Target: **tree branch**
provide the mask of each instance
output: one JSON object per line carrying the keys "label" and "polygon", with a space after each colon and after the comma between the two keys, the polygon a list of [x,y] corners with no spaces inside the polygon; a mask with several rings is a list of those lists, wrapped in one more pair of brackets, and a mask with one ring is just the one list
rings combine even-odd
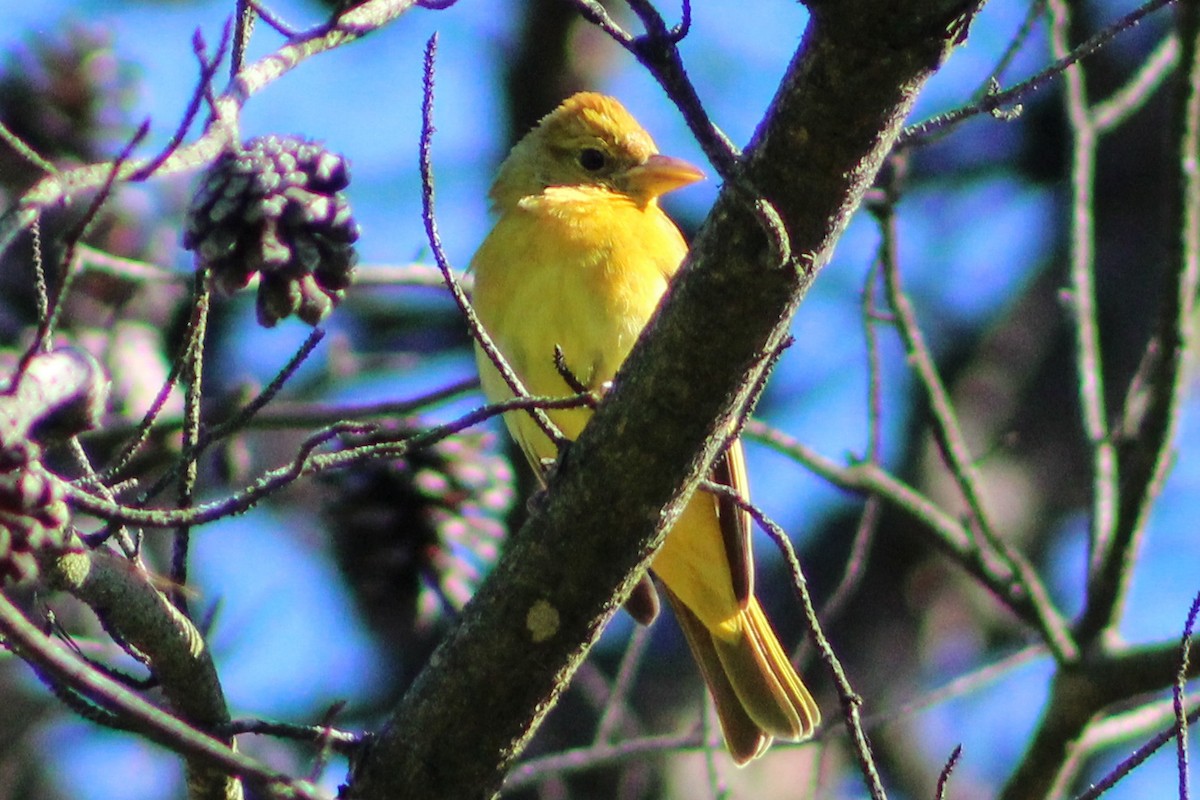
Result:
{"label": "tree branch", "polygon": [[1196,167],[1200,152],[1200,13],[1192,2],[1179,4],[1177,23],[1181,54],[1173,126],[1173,142],[1176,148],[1175,195],[1171,210],[1170,230],[1177,231],[1168,260],[1167,285],[1155,335],[1148,344],[1139,373],[1129,391],[1125,405],[1119,465],[1122,492],[1112,537],[1090,564],[1086,606],[1077,626],[1080,638],[1097,635],[1118,621],[1134,558],[1151,509],[1174,460],[1174,446],[1181,408],[1190,384],[1184,361],[1195,348],[1193,328],[1197,293],[1200,283],[1200,176]]}
{"label": "tree branch", "polygon": [[[740,165],[738,185],[727,185],[697,238],[690,261],[592,421],[557,466],[545,500],[510,542],[507,552],[393,714],[353,774],[345,796],[356,798],[411,796],[447,798],[491,796],[611,615],[629,592],[742,411],[761,371],[762,358],[783,338],[798,303],[831,251],[893,142],[919,90],[949,51],[961,13],[931,12],[927,3],[857,3],[816,9],[801,48]],[[768,232],[762,223],[771,218],[778,224]]]}

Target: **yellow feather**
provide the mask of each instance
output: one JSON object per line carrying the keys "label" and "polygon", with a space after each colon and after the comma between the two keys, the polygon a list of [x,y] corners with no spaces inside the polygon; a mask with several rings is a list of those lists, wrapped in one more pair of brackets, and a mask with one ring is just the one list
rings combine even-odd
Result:
{"label": "yellow feather", "polygon": [[[532,395],[553,396],[574,394],[554,363],[555,346],[560,347],[573,378],[594,389],[612,379],[659,302],[688,250],[680,232],[656,203],[660,194],[700,179],[701,173],[686,163],[659,155],[652,139],[618,102],[602,95],[583,93],[570,98],[517,144],[500,169],[491,196],[498,221],[473,258],[475,311],[501,352]],[[696,493],[652,562],[652,569],[663,582],[717,705],[727,744],[738,764],[762,754],[774,736],[797,740],[810,736],[820,715],[754,598],[738,597],[727,552],[728,520],[721,520],[718,503],[710,494]],[[555,448],[526,413],[506,414],[507,426],[533,464],[555,457]],[[484,392],[494,401],[512,394],[487,356],[476,351]],[[549,416],[568,438],[575,438],[590,418],[589,409],[550,410]],[[736,441],[728,454],[732,486],[745,494],[743,452]]]}

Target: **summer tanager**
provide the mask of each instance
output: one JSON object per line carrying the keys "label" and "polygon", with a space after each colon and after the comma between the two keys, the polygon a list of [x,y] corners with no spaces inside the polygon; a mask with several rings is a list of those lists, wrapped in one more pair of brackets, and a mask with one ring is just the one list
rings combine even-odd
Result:
{"label": "summer tanager", "polygon": [[[660,155],[651,137],[617,101],[599,94],[582,93],[569,98],[522,139],[502,164],[489,194],[497,221],[470,264],[475,276],[473,303],[480,321],[529,392],[542,397],[575,395],[574,383],[600,391],[612,379],[662,297],[688,249],[681,233],[658,205],[658,196],[703,178],[700,170],[681,160]],[[763,753],[774,737],[798,741],[809,736],[819,721],[819,710],[786,656],[753,593],[748,517],[735,504],[698,490],[670,531],[650,567],[664,586],[715,702],[727,746],[739,765]],[[541,463],[556,456],[556,447],[526,412],[506,414],[508,428],[538,472]],[[734,441],[714,469],[714,477],[746,496],[745,471],[741,442]],[[477,347],[477,360],[485,393],[494,402],[513,395],[493,363]],[[592,415],[588,408],[549,411],[549,416],[567,438],[575,439]]]}

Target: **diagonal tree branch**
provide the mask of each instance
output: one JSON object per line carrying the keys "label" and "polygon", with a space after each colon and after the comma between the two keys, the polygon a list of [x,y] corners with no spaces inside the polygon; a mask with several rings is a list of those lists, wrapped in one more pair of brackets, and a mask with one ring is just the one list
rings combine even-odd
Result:
{"label": "diagonal tree branch", "polygon": [[559,463],[544,502],[512,540],[505,555],[355,769],[345,794],[356,799],[408,796],[448,798],[490,796],[642,570],[741,413],[761,371],[762,358],[783,338],[802,295],[822,268],[892,144],[921,87],[945,57],[975,6],[954,3],[952,8],[929,2],[882,3],[865,1],[814,4],[811,24],[763,123],[740,161],[737,184],[727,185],[697,239],[690,262],[587,429]]}

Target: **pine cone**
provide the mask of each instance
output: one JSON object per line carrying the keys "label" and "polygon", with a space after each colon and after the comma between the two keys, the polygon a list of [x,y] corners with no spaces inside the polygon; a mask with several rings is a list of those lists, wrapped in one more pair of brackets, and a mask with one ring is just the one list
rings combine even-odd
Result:
{"label": "pine cone", "polygon": [[513,500],[511,467],[495,450],[495,437],[490,434],[459,435],[398,460],[331,475],[328,480],[336,485],[338,496],[323,512],[334,534],[334,547],[339,565],[351,581],[360,605],[374,625],[402,637],[416,629],[426,629],[445,607],[457,612],[474,593],[484,573],[496,559],[505,528],[503,520]]}
{"label": "pine cone", "polygon": [[228,294],[245,287],[256,274],[260,277],[257,299],[258,322],[267,328],[293,313],[312,326],[321,322],[341,299],[352,280],[359,229],[342,190],[350,183],[347,161],[319,145],[292,137],[269,136],[252,139],[240,152],[226,154],[211,166],[189,209],[183,245],[196,253],[197,263],[209,269],[213,285]]}
{"label": "pine cone", "polygon": [[68,524],[70,515],[60,487],[46,472],[39,459],[36,445],[29,443],[25,448],[28,459],[22,464],[13,464],[19,460],[11,450],[7,452],[10,468],[0,473],[0,585],[19,583],[36,579],[39,573],[38,560],[43,554],[63,552],[73,540]]}

